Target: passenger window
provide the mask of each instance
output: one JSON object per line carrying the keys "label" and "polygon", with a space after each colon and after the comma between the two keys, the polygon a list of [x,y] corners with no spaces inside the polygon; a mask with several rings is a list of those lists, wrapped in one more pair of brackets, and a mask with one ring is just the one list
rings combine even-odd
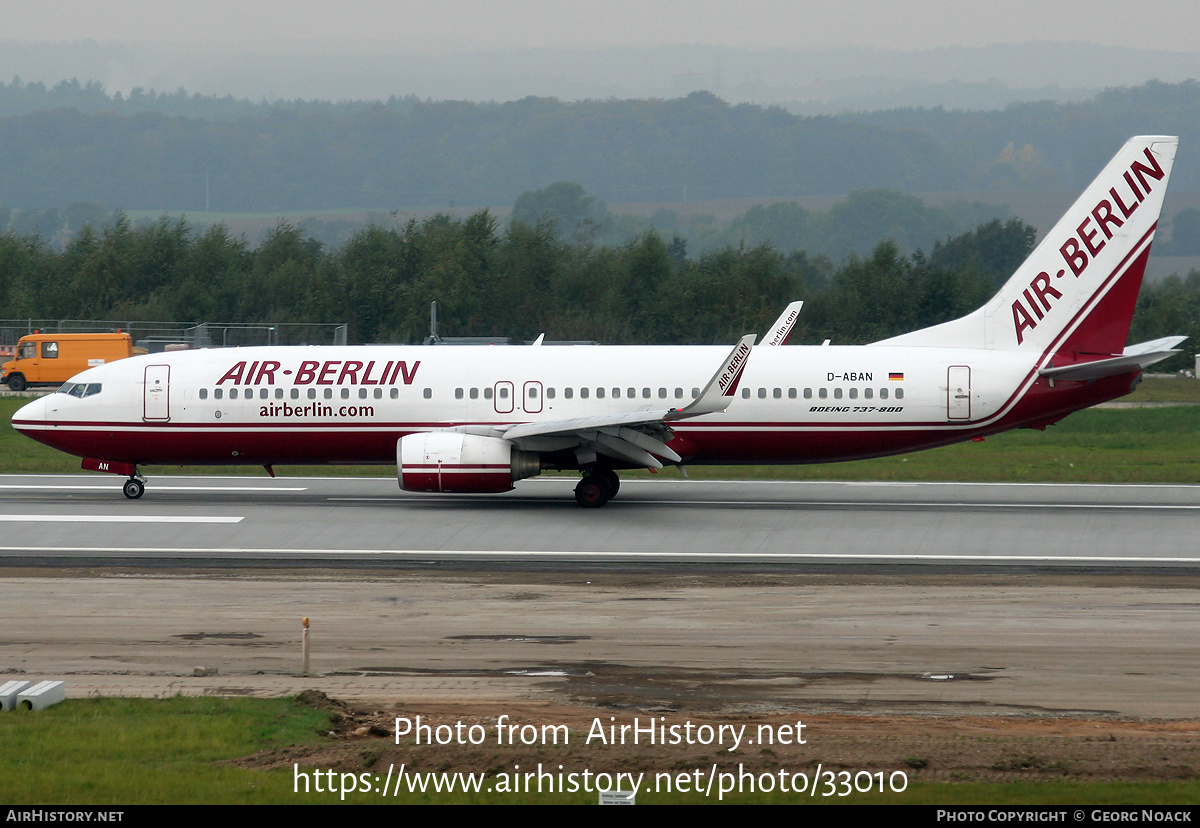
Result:
{"label": "passenger window", "polygon": [[460,400],[464,398],[464,390],[461,388],[455,388],[455,399]]}
{"label": "passenger window", "polygon": [[766,399],[767,395],[767,388],[758,388],[758,397],[761,399]]}
{"label": "passenger window", "polygon": [[868,400],[873,398],[873,389],[869,388],[865,388],[863,392],[864,398]]}
{"label": "passenger window", "polygon": [[803,399],[811,399],[813,395],[812,394],[812,388],[805,387],[803,393]]}
{"label": "passenger window", "polygon": [[546,389],[546,399],[555,399],[555,388],[550,387]]}
{"label": "passenger window", "polygon": [[398,399],[399,393],[398,388],[392,387],[390,390],[390,399]]}
{"label": "passenger window", "polygon": [[491,386],[483,388],[483,393],[484,399],[489,400],[493,399],[493,390]]}
{"label": "passenger window", "polygon": [[793,387],[788,389],[788,399],[797,399],[797,389]]}
{"label": "passenger window", "polygon": [[340,397],[343,399],[348,399],[350,396],[350,388],[342,388],[340,391]]}
{"label": "passenger window", "polygon": [[742,397],[745,399],[749,399],[751,396],[751,390],[748,388],[742,388]]}
{"label": "passenger window", "polygon": [[469,391],[469,398],[473,400],[478,399],[479,393],[478,388],[472,387]]}
{"label": "passenger window", "polygon": [[692,399],[698,399],[700,392],[700,388],[693,387],[691,390],[691,395]]}
{"label": "passenger window", "polygon": [[333,389],[329,388],[325,388],[323,391],[323,395],[325,399],[332,399],[333,395]]}
{"label": "passenger window", "polygon": [[659,388],[659,399],[667,399],[668,395],[668,390],[665,388]]}
{"label": "passenger window", "polygon": [[315,388],[311,388],[307,389],[307,399],[316,399],[317,395],[317,392]]}
{"label": "passenger window", "polygon": [[[507,385],[499,387],[499,398],[502,400],[507,400],[509,396],[509,389]],[[425,390],[430,391],[430,388]]]}
{"label": "passenger window", "polygon": [[675,399],[679,400],[683,399],[684,393],[682,387],[676,387],[674,393]]}
{"label": "passenger window", "polygon": [[214,391],[214,399],[222,399],[223,395],[223,389],[217,387]]}
{"label": "passenger window", "polygon": [[776,387],[773,391],[773,395],[774,399],[782,399],[782,389]]}
{"label": "passenger window", "polygon": [[297,388],[291,388],[289,397],[294,400],[299,398],[300,394],[300,390]]}
{"label": "passenger window", "polygon": [[383,399],[383,389],[376,387],[374,390],[373,395],[375,399]]}
{"label": "passenger window", "polygon": [[895,394],[895,399],[899,400],[904,398],[904,392],[903,388],[897,388]]}
{"label": "passenger window", "polygon": [[843,395],[843,390],[839,387],[834,389],[833,395],[835,399],[841,399]]}
{"label": "passenger window", "polygon": [[275,389],[275,393],[274,395],[276,399],[284,399],[284,389],[280,387]]}
{"label": "passenger window", "polygon": [[567,399],[573,399],[573,388],[568,387],[564,389],[564,397]]}
{"label": "passenger window", "polygon": [[239,394],[239,389],[235,388],[230,389],[229,399],[233,399],[237,399]]}
{"label": "passenger window", "polygon": [[528,399],[536,399],[538,395],[537,394],[537,387],[531,385],[528,389]]}
{"label": "passenger window", "polygon": [[605,388],[597,388],[596,393],[596,399],[603,399],[605,396]]}
{"label": "passenger window", "polygon": [[364,387],[359,389],[359,399],[368,399],[368,389]]}
{"label": "passenger window", "polygon": [[828,395],[828,390],[823,387],[818,390],[818,397],[821,399],[826,399]]}
{"label": "passenger window", "polygon": [[612,399],[619,399],[621,396],[620,388],[612,388]]}
{"label": "passenger window", "polygon": [[[423,395],[424,399],[432,399],[432,389],[427,387],[423,389]],[[504,393],[502,396],[506,396]]]}
{"label": "passenger window", "polygon": [[580,390],[580,399],[586,399],[589,397],[590,389],[586,387],[582,387]]}
{"label": "passenger window", "polygon": [[49,359],[54,359],[58,357],[58,342],[44,342],[42,345],[42,358]]}
{"label": "passenger window", "polygon": [[204,388],[199,389],[199,399],[203,400],[208,398],[208,389]]}
{"label": "passenger window", "polygon": [[643,399],[651,399],[651,389],[647,387],[644,387],[642,393]]}
{"label": "passenger window", "polygon": [[259,395],[260,399],[269,399],[269,389],[265,388],[261,388]]}
{"label": "passenger window", "polygon": [[851,388],[848,393],[850,399],[858,399],[858,388]]}
{"label": "passenger window", "polygon": [[889,398],[889,392],[886,387],[879,390],[879,397],[881,400],[885,400]]}

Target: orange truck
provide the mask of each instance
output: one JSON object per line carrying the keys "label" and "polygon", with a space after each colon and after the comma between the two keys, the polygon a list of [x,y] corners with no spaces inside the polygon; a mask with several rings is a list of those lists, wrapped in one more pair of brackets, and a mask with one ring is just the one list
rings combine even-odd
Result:
{"label": "orange truck", "polygon": [[134,348],[130,333],[36,333],[21,337],[17,345],[15,358],[0,366],[0,382],[6,382],[12,391],[21,391],[33,385],[58,385],[88,368],[129,357],[143,350]]}

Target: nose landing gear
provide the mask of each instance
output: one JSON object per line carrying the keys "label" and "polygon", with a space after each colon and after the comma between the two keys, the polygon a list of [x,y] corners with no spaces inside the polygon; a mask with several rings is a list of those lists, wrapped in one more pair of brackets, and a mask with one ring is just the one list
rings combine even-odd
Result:
{"label": "nose landing gear", "polygon": [[145,488],[145,481],[139,474],[128,479],[123,485],[123,493],[126,498],[131,499],[138,499],[144,494]]}

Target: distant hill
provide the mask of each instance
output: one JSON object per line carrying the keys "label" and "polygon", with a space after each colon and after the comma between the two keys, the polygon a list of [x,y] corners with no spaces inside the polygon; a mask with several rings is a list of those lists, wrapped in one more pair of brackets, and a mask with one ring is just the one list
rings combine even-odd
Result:
{"label": "distant hill", "polygon": [[378,103],[302,101],[259,103],[176,92],[111,96],[95,84],[40,85],[16,81],[0,85],[0,103],[23,111],[0,118],[0,207],[63,208],[82,202],[129,210],[283,213],[305,211],[447,209],[460,205],[511,205],[521,193],[569,180],[608,203],[843,196],[860,189],[906,192],[1073,191],[1086,184],[1130,134],[1169,133],[1183,137],[1171,189],[1200,191],[1200,127],[1200,84],[1190,81],[1111,89],[1076,103],[1025,103],[983,113],[917,108],[825,117],[798,116],[777,107],[729,103],[705,91],[671,99],[564,101],[533,97],[503,104],[394,98]]}

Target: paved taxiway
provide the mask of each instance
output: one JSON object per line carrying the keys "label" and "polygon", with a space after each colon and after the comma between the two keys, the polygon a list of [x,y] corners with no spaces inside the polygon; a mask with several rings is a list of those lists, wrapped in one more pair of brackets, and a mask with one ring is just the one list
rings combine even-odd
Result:
{"label": "paved taxiway", "polygon": [[392,478],[152,477],[141,501],[125,500],[117,476],[0,476],[0,557],[6,564],[160,562],[261,564],[404,565],[456,562],[615,564],[657,566],[668,564],[962,566],[1137,568],[1200,568],[1200,547],[1194,534],[1200,510],[1199,486],[972,484],[626,480],[618,497],[598,511],[577,508],[571,495],[574,480],[546,478],[521,482],[513,493],[487,496],[420,495],[401,492]]}

